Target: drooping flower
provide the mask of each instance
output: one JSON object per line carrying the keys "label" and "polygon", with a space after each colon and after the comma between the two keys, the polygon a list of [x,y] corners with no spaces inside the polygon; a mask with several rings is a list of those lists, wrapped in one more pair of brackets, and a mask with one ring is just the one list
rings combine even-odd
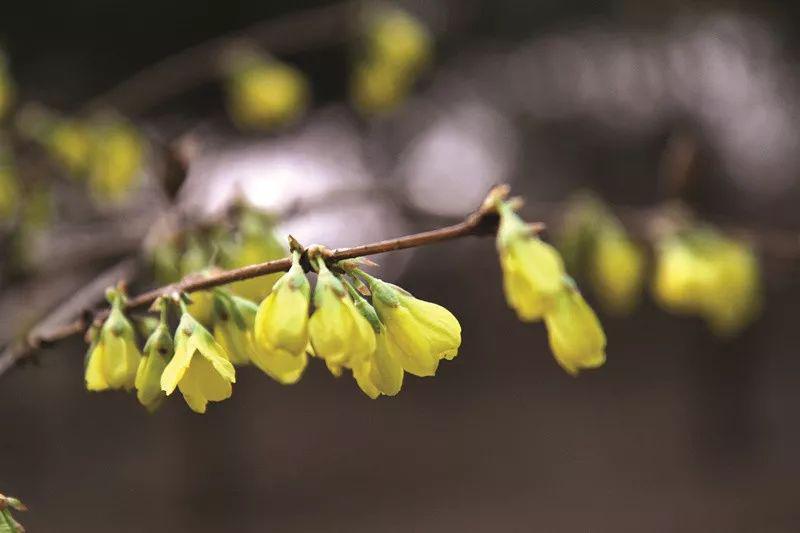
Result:
{"label": "drooping flower", "polygon": [[555,248],[539,239],[525,222],[516,214],[507,202],[498,202],[498,211],[500,222],[497,235],[497,247],[503,272],[504,290],[508,304],[515,310],[520,320],[527,321],[538,321],[554,304],[556,297],[561,291],[564,272],[563,261]]}
{"label": "drooping flower", "polygon": [[309,337],[316,356],[324,359],[334,365],[352,368],[369,357],[375,351],[375,336],[369,323],[356,308],[343,283],[329,270],[324,261],[319,260],[319,273],[314,293],[315,310],[309,321]]}
{"label": "drooping flower", "polygon": [[242,129],[268,129],[293,122],[305,111],[309,97],[309,91],[307,81],[301,72],[292,66],[273,59],[264,59],[252,53],[244,53],[232,62],[231,74],[227,86],[228,109],[234,122]]}
{"label": "drooping flower", "polygon": [[255,320],[255,352],[251,358],[257,367],[282,384],[293,384],[299,380],[307,364],[306,348],[309,344],[308,321],[308,314],[310,303],[310,286],[301,265],[299,252],[293,252],[293,260],[291,268],[275,284],[272,291],[259,305]]}
{"label": "drooping flower", "polygon": [[380,320],[386,328],[386,340],[392,352],[396,355],[405,371],[421,377],[434,375],[441,359],[452,359],[457,355],[461,340],[461,328],[457,319],[445,308],[433,303],[417,299],[405,290],[368,275],[359,270],[358,274],[366,279],[372,293],[374,306]]}
{"label": "drooping flower", "polygon": [[137,392],[137,399],[149,412],[153,412],[159,408],[166,396],[161,387],[161,378],[174,352],[174,345],[166,321],[166,308],[162,313],[162,319],[148,339],[144,347],[143,356],[139,364],[135,381],[135,385]]}
{"label": "drooping flower", "polygon": [[131,390],[134,386],[137,369],[141,358],[141,354],[136,344],[134,328],[123,312],[124,298],[119,292],[109,291],[108,296],[112,306],[109,316],[98,332],[96,332],[88,353],[85,375],[87,389],[91,391],[99,391],[111,389],[120,389]]}
{"label": "drooping flower", "polygon": [[610,229],[600,232],[594,245],[590,272],[595,290],[601,302],[610,312],[618,314],[628,314],[636,305],[641,293],[641,288],[644,280],[645,258],[643,251],[621,229]]}
{"label": "drooping flower", "polygon": [[370,356],[353,368],[354,377],[362,390],[366,394],[374,399],[380,394],[394,396],[401,390],[403,381],[404,371],[391,343],[387,339],[386,327],[381,323],[375,310],[350,284],[346,285],[355,303],[355,307],[364,317],[368,321],[374,332],[375,338],[375,349]]}
{"label": "drooping flower", "polygon": [[559,365],[571,375],[577,375],[581,369],[596,368],[604,364],[606,339],[602,326],[591,308],[585,301],[570,278],[566,278],[562,290],[556,298],[555,303],[545,315],[544,320],[547,328],[550,347]]}
{"label": "drooping flower", "polygon": [[178,387],[191,409],[198,413],[205,413],[208,401],[217,402],[230,398],[232,391],[231,384],[236,382],[234,367],[228,359],[224,350],[214,339],[210,332],[206,329],[185,310],[175,336],[175,354],[165,369],[161,377],[161,388],[169,397]]}
{"label": "drooping flower", "polygon": [[218,292],[214,296],[214,338],[224,349],[230,361],[237,366],[249,365],[255,352],[254,327],[258,306],[252,302],[243,298]]}

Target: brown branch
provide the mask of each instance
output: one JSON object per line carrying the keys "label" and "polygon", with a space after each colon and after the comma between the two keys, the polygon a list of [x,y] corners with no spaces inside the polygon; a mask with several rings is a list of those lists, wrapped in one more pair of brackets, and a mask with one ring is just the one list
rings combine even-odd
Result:
{"label": "brown branch", "polygon": [[[325,257],[331,263],[338,261],[422,246],[469,236],[494,235],[497,229],[498,218],[491,205],[485,203],[481,208],[459,223],[434,230],[360,246],[332,249]],[[128,310],[149,306],[159,297],[205,290],[269,274],[288,270],[291,265],[291,256],[280,259],[216,273],[207,276],[191,275],[176,283],[154,289],[129,299],[126,306]],[[0,377],[11,368],[29,358],[40,348],[83,332],[94,322],[104,320],[108,314],[108,308],[92,312],[86,312],[78,319],[46,329],[41,325],[30,332],[24,339],[7,347],[0,356]],[[92,287],[112,285],[118,278],[112,280],[104,275],[94,283]],[[72,309],[76,315],[89,306],[85,305],[80,309]],[[303,263],[309,268],[308,260],[304,252]],[[541,229],[540,225],[533,229]]]}

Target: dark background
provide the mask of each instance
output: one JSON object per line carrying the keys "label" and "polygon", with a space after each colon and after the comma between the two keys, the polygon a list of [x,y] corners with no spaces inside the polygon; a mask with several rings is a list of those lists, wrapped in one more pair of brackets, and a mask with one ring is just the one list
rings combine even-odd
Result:
{"label": "dark background", "polygon": [[[253,369],[240,371],[233,398],[196,417],[177,399],[150,417],[126,394],[89,394],[82,389],[82,344],[74,339],[44,353],[38,366],[15,371],[0,382],[0,489],[24,500],[32,510],[18,518],[31,532],[110,531],[692,531],[791,532],[800,529],[797,405],[799,401],[796,263],[765,256],[767,295],[764,317],[740,336],[727,342],[714,339],[699,320],[670,317],[647,300],[632,318],[602,317],[609,340],[607,365],[573,380],[559,369],[549,353],[543,326],[520,324],[504,303],[493,243],[476,239],[376,258],[398,283],[420,297],[446,305],[462,321],[462,352],[432,379],[408,378],[400,396],[369,401],[347,376],[337,380],[313,360],[300,384],[283,388]],[[441,30],[436,65],[409,106],[396,117],[377,123],[360,120],[344,107],[348,46],[334,45],[289,55],[311,77],[317,104],[301,130],[330,116],[335,130],[358,146],[372,180],[391,192],[376,208],[392,221],[373,229],[383,237],[431,227],[453,213],[454,192],[474,189],[479,199],[487,184],[459,174],[438,186],[440,210],[408,193],[400,167],[418,135],[453,116],[469,115],[478,129],[489,123],[513,136],[513,141],[485,139],[487,157],[500,152],[502,176],[533,203],[522,212],[536,220],[536,200],[560,200],[578,188],[590,186],[614,204],[654,205],[664,200],[663,155],[676,133],[693,139],[699,155],[682,197],[703,216],[761,228],[797,229],[797,38],[798,6],[781,2],[420,2],[409,7],[432,20],[457,21]],[[307,2],[76,1],[7,3],[0,12],[0,37],[24,97],[68,112],[159,58],[252,23],[315,5]],[[142,114],[141,123],[158,131],[222,116],[219,86],[207,84]],[[349,226],[368,225],[339,204],[328,207],[348,227],[334,231],[334,246],[368,241]],[[593,98],[581,98],[573,71],[596,65]],[[283,142],[278,135],[235,142],[257,151]],[[649,57],[629,70],[614,70],[614,57]],[[551,38],[565,38],[571,52],[562,58],[546,45]],[[685,45],[686,69],[669,61],[670,51]],[[654,68],[655,85],[637,85],[645,64]],[[292,188],[305,195],[316,181],[296,179]],[[532,67],[498,71],[511,59]],[[318,240],[313,224],[302,241]],[[228,139],[214,150],[230,150]]]}

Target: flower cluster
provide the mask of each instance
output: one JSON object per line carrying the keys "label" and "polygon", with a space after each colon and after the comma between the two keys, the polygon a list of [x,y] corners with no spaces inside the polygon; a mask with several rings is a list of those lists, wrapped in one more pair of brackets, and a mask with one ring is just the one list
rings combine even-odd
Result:
{"label": "flower cluster", "polygon": [[668,311],[680,314],[697,315],[704,318],[713,332],[721,336],[730,336],[741,330],[757,316],[761,305],[761,282],[758,261],[754,252],[747,244],[724,236],[711,228],[698,228],[668,236],[658,244],[656,266],[653,283],[653,290],[656,300]]}
{"label": "flower cluster", "polygon": [[597,317],[581,295],[572,279],[566,274],[562,258],[556,249],[538,238],[533,229],[516,214],[511,203],[498,198],[496,203],[500,221],[497,236],[497,245],[504,277],[504,289],[507,301],[522,321],[531,322],[543,319],[547,328],[550,346],[556,360],[563,369],[574,376],[583,369],[600,367],[605,361],[606,337]]}
{"label": "flower cluster", "polygon": [[[395,395],[400,391],[405,373],[421,377],[434,375],[441,360],[456,357],[461,341],[461,328],[456,318],[445,308],[416,298],[399,287],[384,282],[360,270],[357,261],[329,266],[321,253],[311,254],[311,260],[318,275],[313,291],[301,263],[302,253],[294,251],[290,269],[278,279],[260,305],[222,289],[181,297],[181,317],[173,338],[169,326],[168,300],[160,299],[161,318],[150,333],[142,354],[137,347],[135,328],[124,314],[125,298],[120,291],[110,289],[108,296],[112,309],[104,324],[91,330],[85,375],[87,390],[136,389],[138,401],[150,411],[157,409],[166,397],[178,389],[191,409],[199,414],[206,411],[208,402],[218,402],[230,397],[236,378],[235,366],[252,364],[279,383],[294,384],[301,378],[311,356],[322,359],[333,374],[339,376],[346,370],[351,372],[359,388],[370,398]],[[210,330],[192,308],[198,295],[211,299]],[[357,290],[356,286],[369,293],[371,302]]]}
{"label": "flower cluster", "polygon": [[[699,223],[684,209],[666,208],[650,232],[655,234],[654,253],[655,259],[651,281],[652,293],[657,304],[667,311],[676,314],[698,316],[704,319],[713,333],[723,338],[738,333],[758,316],[761,306],[761,276],[758,258],[751,246],[744,242],[724,235],[718,230]],[[559,244],[571,271],[580,272],[589,280],[604,309],[615,314],[627,314],[634,310],[641,297],[648,272],[646,257],[642,247],[628,235],[620,222],[599,199],[583,194],[570,203],[566,213]]]}
{"label": "flower cluster", "polygon": [[36,104],[27,104],[17,116],[17,126],[23,136],[42,145],[68,176],[86,183],[91,197],[99,205],[124,202],[138,186],[146,160],[147,144],[142,134],[126,119],[114,113],[98,114],[87,119],[77,119],[66,117]]}
{"label": "flower cluster", "polygon": [[432,54],[432,40],[428,31],[420,21],[401,9],[381,9],[367,14],[360,59],[351,79],[351,93],[354,106],[364,114],[379,114],[393,110],[406,98],[420,73],[428,63]]}
{"label": "flower cluster", "polygon": [[228,110],[232,119],[239,128],[246,130],[266,130],[292,123],[302,115],[307,106],[309,98],[308,84],[304,76],[298,69],[270,57],[263,57],[253,50],[240,50],[231,54],[228,64],[228,78],[226,84]]}
{"label": "flower cluster", "polygon": [[23,512],[28,510],[27,508],[19,499],[1,494],[0,495],[0,533],[25,533],[25,528],[17,522],[12,515],[11,510]]}

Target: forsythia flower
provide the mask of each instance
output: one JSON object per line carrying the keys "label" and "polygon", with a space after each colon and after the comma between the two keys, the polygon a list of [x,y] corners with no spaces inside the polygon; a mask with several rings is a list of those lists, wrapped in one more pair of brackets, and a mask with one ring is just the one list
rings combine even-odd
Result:
{"label": "forsythia flower", "polygon": [[761,284],[758,260],[752,249],[735,241],[727,240],[721,242],[713,258],[714,267],[717,274],[717,288],[708,294],[705,309],[705,315],[710,327],[719,336],[729,336],[740,330],[758,314],[761,304]]}
{"label": "forsythia flower", "polygon": [[601,325],[595,314],[575,287],[571,279],[564,282],[564,288],[558,295],[553,306],[545,315],[544,319],[548,332],[548,337],[551,349],[559,365],[571,375],[577,375],[581,369],[598,367],[604,365],[606,338]]}
{"label": "forsythia flower", "polygon": [[242,128],[267,129],[289,123],[297,119],[305,111],[309,92],[306,80],[300,71],[286,64],[273,60],[265,60],[251,57],[242,59],[244,64],[235,69],[227,87],[229,111],[236,124]]}
{"label": "forsythia flower", "polygon": [[167,395],[171,395],[177,386],[190,408],[197,413],[205,413],[208,401],[219,402],[232,396],[232,383],[235,383],[235,369],[229,361],[223,348],[216,342],[211,334],[187,312],[184,312],[175,336],[175,354],[166,367],[161,377],[161,388]]}
{"label": "forsythia flower", "polygon": [[373,302],[379,318],[386,328],[386,338],[390,351],[394,353],[405,371],[421,377],[434,375],[441,359],[453,359],[457,354],[461,341],[461,328],[457,319],[445,308],[436,304],[414,298],[411,294],[396,286],[387,283],[359,271],[367,280],[373,296]]}
{"label": "forsythia flower", "polygon": [[760,308],[760,273],[757,259],[753,251],[744,245],[710,230],[700,230],[687,236],[675,236],[667,239],[659,245],[657,265],[653,288],[657,301],[669,311],[685,314],[696,314],[705,318],[714,332],[723,336],[733,334],[752,320]]}
{"label": "forsythia flower", "polygon": [[555,299],[562,289],[564,270],[563,261],[555,248],[536,237],[525,223],[506,202],[501,202],[498,206],[500,221],[497,237],[497,246],[504,277],[504,291],[509,305],[515,310],[521,321],[534,321],[540,319],[554,304]]}
{"label": "forsythia flower", "polygon": [[622,230],[610,229],[605,231],[601,231],[594,246],[590,271],[595,290],[603,303],[609,311],[619,314],[626,314],[634,308],[640,295],[644,279],[645,257],[643,252]]}
{"label": "forsythia flower", "polygon": [[189,303],[187,309],[190,314],[202,324],[207,326],[211,324],[213,319],[214,301],[213,294],[207,291],[198,291],[191,294]]}
{"label": "forsythia flower", "polygon": [[320,260],[318,277],[314,295],[315,310],[308,323],[309,338],[316,356],[324,359],[334,365],[353,368],[369,357],[375,350],[375,335],[369,322],[359,313],[341,281],[333,275],[322,260]]}
{"label": "forsythia flower", "polygon": [[392,346],[388,341],[386,329],[380,321],[374,308],[348,284],[347,285],[356,307],[372,327],[375,337],[375,349],[370,356],[353,367],[353,375],[362,391],[373,399],[377,398],[379,394],[394,396],[401,390],[404,372],[401,363]]}
{"label": "forsythia flower", "polygon": [[110,389],[124,389],[129,390],[133,388],[141,354],[136,344],[134,328],[124,315],[123,310],[124,298],[116,292],[109,292],[109,298],[112,302],[111,312],[90,346],[85,374],[86,388],[91,391],[100,391]]}
{"label": "forsythia flower", "polygon": [[143,356],[139,364],[135,380],[138,401],[150,412],[154,412],[161,404],[166,397],[161,387],[161,377],[169,362],[169,358],[173,355],[174,348],[173,341],[165,321],[161,321],[145,343]]}
{"label": "forsythia flower", "polygon": [[399,70],[409,73],[414,73],[424,66],[430,59],[432,47],[432,40],[428,31],[421,22],[404,11],[396,9],[376,14],[367,32],[368,38],[368,53],[373,59],[389,63]]}
{"label": "forsythia flower", "polygon": [[217,294],[214,298],[214,338],[224,349],[231,363],[237,366],[248,365],[255,352],[254,335],[253,329],[258,306],[251,301],[235,296],[221,296]]}
{"label": "forsythia flower", "polygon": [[300,378],[307,364],[306,348],[309,344],[308,321],[308,314],[310,302],[310,288],[309,283],[299,262],[300,256],[299,252],[293,252],[293,262],[290,270],[276,282],[271,293],[260,303],[255,320],[255,331],[256,349],[252,359],[256,366],[276,380],[284,384],[296,383]]}
{"label": "forsythia flower", "polygon": [[93,133],[93,145],[89,165],[89,172],[88,181],[90,189],[96,199],[117,202],[125,199],[131,191],[135,184],[144,163],[145,145],[141,135],[132,126],[121,120],[116,120],[98,125]]}
{"label": "forsythia flower", "polygon": [[410,88],[411,80],[390,64],[382,62],[370,62],[357,67],[351,82],[351,92],[353,105],[361,112],[365,114],[379,114],[391,111],[398,107],[405,98]]}

